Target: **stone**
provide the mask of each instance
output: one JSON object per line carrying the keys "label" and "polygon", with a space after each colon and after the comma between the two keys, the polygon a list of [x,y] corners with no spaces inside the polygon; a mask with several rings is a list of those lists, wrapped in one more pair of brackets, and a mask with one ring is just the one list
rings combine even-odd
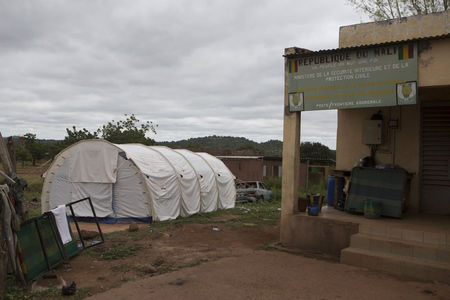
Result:
{"label": "stone", "polygon": [[139,229],[138,225],[134,222],[133,222],[131,223],[130,224],[128,230],[130,232],[135,232],[139,230]]}
{"label": "stone", "polygon": [[81,238],[82,236],[83,240],[87,240],[92,239],[99,235],[99,233],[95,231],[81,230],[80,229]]}

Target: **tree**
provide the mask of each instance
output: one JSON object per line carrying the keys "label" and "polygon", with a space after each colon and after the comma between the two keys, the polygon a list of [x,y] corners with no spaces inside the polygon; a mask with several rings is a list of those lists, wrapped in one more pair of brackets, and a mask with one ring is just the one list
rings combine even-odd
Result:
{"label": "tree", "polygon": [[16,160],[22,162],[22,167],[24,167],[25,161],[30,161],[32,160],[32,156],[29,150],[24,147],[21,146],[17,146],[15,150]]}
{"label": "tree", "polygon": [[91,132],[85,128],[78,130],[73,125],[72,129],[66,128],[67,136],[65,137],[63,142],[58,145],[59,151],[81,140],[90,139],[104,139],[110,142],[119,144],[128,143],[139,143],[147,145],[154,145],[155,141],[145,135],[150,132],[156,135],[156,125],[149,121],[141,124],[134,114],[129,115],[124,113],[125,120],[111,121],[96,130]]}
{"label": "tree", "polygon": [[113,120],[102,126],[102,128],[98,130],[101,134],[102,138],[109,141],[113,143],[121,144],[126,143],[140,143],[146,145],[154,145],[155,141],[152,139],[145,136],[149,131],[156,135],[156,125],[149,121],[140,124],[140,121],[136,118],[134,114],[129,115],[125,114],[126,120],[115,121]]}
{"label": "tree", "polygon": [[367,14],[376,21],[405,17],[408,16],[425,14],[448,10],[450,4],[450,0],[346,0],[357,9]]}
{"label": "tree", "polygon": [[91,133],[85,128],[78,130],[77,131],[76,126],[73,126],[72,129],[66,128],[66,130],[67,134],[62,142],[57,145],[57,153],[58,153],[63,149],[81,140],[88,139],[98,139],[99,131],[99,130],[95,131]]}
{"label": "tree", "polygon": [[336,154],[335,150],[331,150],[326,146],[318,142],[302,142],[300,146],[300,155],[302,160],[310,160],[310,163],[315,164],[334,164],[336,158]]}
{"label": "tree", "polygon": [[31,154],[32,160],[32,165],[34,166],[36,165],[36,161],[45,157],[47,153],[47,150],[45,146],[40,142],[36,140],[36,135],[31,133],[28,133],[24,135],[25,141],[25,147],[29,152]]}

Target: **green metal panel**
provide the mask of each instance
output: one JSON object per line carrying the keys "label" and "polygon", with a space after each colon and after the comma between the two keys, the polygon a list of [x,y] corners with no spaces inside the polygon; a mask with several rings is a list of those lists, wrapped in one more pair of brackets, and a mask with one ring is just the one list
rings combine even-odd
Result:
{"label": "green metal panel", "polygon": [[404,195],[405,186],[407,182],[407,172],[401,169],[386,169],[364,168],[357,167],[352,170],[351,184],[348,198],[345,203],[345,210],[349,212],[364,213],[364,201],[368,199],[381,201],[382,206],[381,215],[400,218],[402,217],[402,202]]}
{"label": "green metal panel", "polygon": [[72,241],[67,243],[64,245],[64,249],[68,258],[70,258],[81,252],[81,249],[83,248],[78,247],[78,242],[74,237],[73,233],[69,225],[69,230],[72,237]]}
{"label": "green metal panel", "polygon": [[[52,228],[53,225],[49,216],[47,215],[42,215],[27,221],[21,225],[21,229],[18,236],[26,269],[25,273],[27,280],[35,280],[45,273],[48,269],[45,257],[46,253],[50,268],[54,268],[63,262],[63,257],[58,245],[58,241]],[[45,248],[45,254],[42,248],[39,236],[39,232],[41,233],[42,243]]]}
{"label": "green metal panel", "polygon": [[[27,281],[34,280],[38,278],[48,271],[49,266],[51,270],[62,263],[65,255],[69,258],[77,254],[82,250],[78,246],[69,225],[69,230],[72,237],[72,241],[64,245],[63,251],[58,230],[52,215],[45,214],[29,220],[23,223],[19,232],[18,237],[24,261],[25,269],[24,271]],[[45,254],[47,255],[49,265],[47,265]],[[38,237],[40,232],[42,240]]]}

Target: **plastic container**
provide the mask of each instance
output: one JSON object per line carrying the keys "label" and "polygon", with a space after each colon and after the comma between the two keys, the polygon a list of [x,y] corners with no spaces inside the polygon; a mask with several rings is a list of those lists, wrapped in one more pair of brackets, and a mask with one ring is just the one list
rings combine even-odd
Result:
{"label": "plastic container", "polygon": [[382,210],[382,203],[380,200],[372,199],[366,199],[364,202],[364,216],[367,218],[373,219],[380,218]]}
{"label": "plastic container", "polygon": [[307,207],[308,201],[308,199],[307,198],[299,197],[298,200],[298,208],[299,212],[305,212]]}
{"label": "plastic container", "polygon": [[308,208],[308,215],[314,216],[318,216],[319,215],[319,211],[320,211],[318,206],[311,206],[309,207]]}
{"label": "plastic container", "polygon": [[[324,195],[320,194],[307,194],[308,204],[308,214],[312,215],[318,215],[320,213],[322,206]],[[313,213],[310,213],[312,207],[313,209]],[[317,209],[317,214],[316,213],[316,207]]]}
{"label": "plastic container", "polygon": [[342,199],[343,189],[345,184],[345,180],[344,177],[340,177],[330,176],[328,177],[327,194],[327,202],[328,206],[334,206],[335,194],[335,183],[337,179],[338,184],[337,195],[337,201],[341,200]]}

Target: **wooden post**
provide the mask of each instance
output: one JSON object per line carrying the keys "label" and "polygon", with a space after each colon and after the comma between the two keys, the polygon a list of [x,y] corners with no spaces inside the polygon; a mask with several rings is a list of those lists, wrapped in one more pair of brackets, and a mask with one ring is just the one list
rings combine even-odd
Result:
{"label": "wooden post", "polygon": [[[4,291],[6,282],[7,260],[8,259],[7,252],[0,245],[0,299],[3,299]],[[6,175],[10,175],[13,171],[12,163],[11,163],[9,154],[8,149],[6,145],[0,131],[0,160],[3,166],[4,172],[5,170]],[[4,220],[0,219],[0,233],[4,232],[3,231],[3,221]]]}
{"label": "wooden post", "polygon": [[334,176],[335,181],[334,184],[334,201],[333,205],[335,209],[336,208],[338,207],[338,184],[339,178],[338,176]]}
{"label": "wooden post", "polygon": [[15,149],[13,139],[13,137],[8,137],[7,140],[7,147],[10,159],[12,166],[12,171],[15,173],[17,173],[16,164]]}
{"label": "wooden post", "polygon": [[280,240],[282,244],[287,245],[291,244],[293,240],[293,231],[291,227],[291,219],[295,211],[295,203],[298,199],[300,170],[300,122],[301,116],[300,112],[289,113],[288,108],[289,103],[288,98],[288,88],[287,84],[288,80],[288,73],[287,60],[285,57],[285,80],[284,103],[283,143],[282,170],[282,193],[280,235]]}
{"label": "wooden post", "polygon": [[4,170],[7,175],[10,175],[13,171],[13,169],[9,154],[8,149],[6,145],[0,131],[0,159],[2,163]]}
{"label": "wooden post", "polygon": [[306,184],[305,182],[306,190],[309,186],[309,178],[310,170],[309,172],[310,164],[310,160],[307,160],[306,165]]}
{"label": "wooden post", "polygon": [[[4,300],[4,296],[3,298],[6,282],[8,258],[7,252],[5,249],[7,249],[6,243],[1,242],[0,247],[0,300]],[[0,232],[3,232],[3,220],[0,220]],[[3,245],[5,248],[4,250]]]}

